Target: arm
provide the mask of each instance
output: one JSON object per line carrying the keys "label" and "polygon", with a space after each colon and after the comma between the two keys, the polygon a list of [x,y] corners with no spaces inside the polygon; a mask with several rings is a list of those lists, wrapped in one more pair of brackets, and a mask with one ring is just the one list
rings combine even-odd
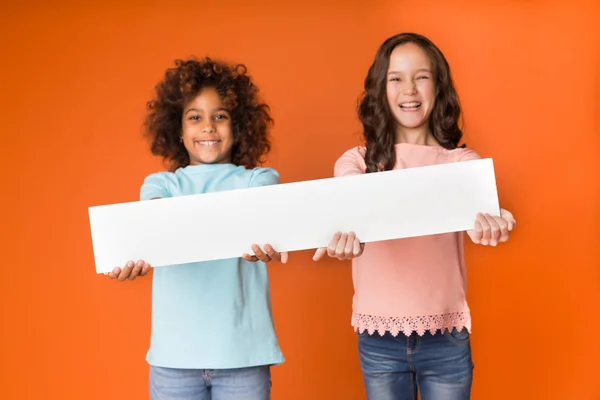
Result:
{"label": "arm", "polygon": [[[466,232],[475,244],[496,246],[500,243],[508,241],[510,233],[516,225],[516,221],[510,211],[501,208],[499,217],[488,214],[477,213],[476,220],[474,225],[474,229]],[[458,161],[466,161],[479,159],[481,158],[474,150],[467,150],[459,157]]]}
{"label": "arm", "polygon": [[[271,261],[276,261],[284,263],[287,263],[289,257],[288,252],[278,252],[269,244],[264,244],[264,251],[258,244],[253,244],[251,247],[255,255],[252,256],[246,253],[242,254],[242,258],[247,261],[254,262],[261,261],[267,263]],[[258,187],[280,184],[280,177],[278,172],[271,168],[257,168],[252,171],[252,176],[250,180],[250,187]]]}
{"label": "arm", "polygon": [[[164,173],[151,174],[146,178],[140,190],[140,201],[159,199],[171,196],[168,189],[168,182]],[[115,267],[111,272],[107,274],[111,279],[117,279],[120,281],[133,280],[138,276],[145,276],[150,270],[152,266],[143,260],[139,260],[136,262],[129,260],[123,268],[119,267]]]}
{"label": "arm", "polygon": [[[354,232],[344,233],[340,232],[336,232],[326,248],[318,248],[313,257],[313,261],[318,261],[326,254],[330,257],[342,260],[349,260],[358,257],[363,253],[365,243],[361,243]],[[363,149],[357,147],[345,152],[336,162],[334,168],[334,177],[341,177],[361,174],[365,173],[366,167],[364,160]]]}

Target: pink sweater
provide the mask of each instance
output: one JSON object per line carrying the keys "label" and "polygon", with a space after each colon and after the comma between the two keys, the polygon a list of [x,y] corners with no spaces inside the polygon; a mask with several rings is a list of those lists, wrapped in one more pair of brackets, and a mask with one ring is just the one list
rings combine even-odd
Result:
{"label": "pink sweater", "polygon": [[[353,274],[354,290],[352,324],[360,333],[366,329],[371,335],[377,330],[381,336],[387,331],[396,336],[400,331],[407,335],[416,332],[422,336],[427,330],[434,334],[438,330],[471,328],[470,312],[466,300],[466,270],[463,253],[464,233],[460,232],[368,243],[360,257],[353,260]],[[473,150],[463,149],[448,150],[438,147],[400,143],[395,146],[397,159],[394,169],[400,169],[478,159],[478,155]],[[365,173],[364,147],[356,147],[344,153],[336,162],[334,173],[336,177]]]}

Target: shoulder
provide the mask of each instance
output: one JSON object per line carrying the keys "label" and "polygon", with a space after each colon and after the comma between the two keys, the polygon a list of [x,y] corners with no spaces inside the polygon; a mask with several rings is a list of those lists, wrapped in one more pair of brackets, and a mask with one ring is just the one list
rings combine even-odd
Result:
{"label": "shoulder", "polygon": [[477,152],[471,149],[465,148],[458,148],[452,151],[454,158],[455,161],[467,161],[474,160],[482,158],[481,157]]}
{"label": "shoulder", "polygon": [[171,197],[171,190],[176,181],[176,177],[174,173],[170,172],[158,172],[148,175],[144,180],[140,192],[140,200],[147,200],[155,198]]}
{"label": "shoulder", "polygon": [[259,167],[247,170],[250,175],[249,187],[253,187],[275,185],[280,183],[280,176],[277,170],[270,168],[266,168]]}
{"label": "shoulder", "polygon": [[170,172],[159,172],[153,173],[147,176],[144,180],[144,185],[149,185],[166,186],[171,184],[177,181],[176,173]]}
{"label": "shoulder", "polygon": [[366,171],[366,166],[364,158],[366,150],[366,148],[362,146],[356,146],[344,152],[337,160],[334,167],[334,176],[338,177],[339,176],[353,175],[363,173]]}

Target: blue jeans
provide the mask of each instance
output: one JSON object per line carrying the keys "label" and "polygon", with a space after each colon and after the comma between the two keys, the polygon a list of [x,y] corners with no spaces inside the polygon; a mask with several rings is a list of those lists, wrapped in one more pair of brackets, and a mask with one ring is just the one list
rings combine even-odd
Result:
{"label": "blue jeans", "polygon": [[416,400],[418,391],[422,400],[469,400],[473,374],[473,367],[470,344],[470,335],[466,329],[459,331],[453,329],[442,334],[438,331],[434,336],[428,332],[422,337],[414,333],[407,337],[401,333],[394,337],[388,331],[383,337],[376,333],[370,335],[366,332],[360,333],[358,341],[360,362],[368,400]]}
{"label": "blue jeans", "polygon": [[270,400],[271,376],[269,366],[263,366],[234,369],[219,369],[215,370],[199,369],[176,369],[150,366],[150,400]]}

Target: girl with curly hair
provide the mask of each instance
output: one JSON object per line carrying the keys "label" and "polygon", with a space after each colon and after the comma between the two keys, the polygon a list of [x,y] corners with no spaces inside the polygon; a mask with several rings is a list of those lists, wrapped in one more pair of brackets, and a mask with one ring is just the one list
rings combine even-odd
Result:
{"label": "girl with curly hair", "polygon": [[[416,400],[418,391],[422,400],[464,400],[470,398],[473,366],[470,345],[471,318],[466,299],[466,270],[463,252],[463,233],[450,233],[361,244],[354,233],[337,232],[327,248],[318,249],[313,259],[318,260],[325,254],[342,260],[353,259],[353,280],[355,292],[353,303],[352,325],[357,332],[361,368],[368,398],[374,400]],[[366,145],[346,151],[335,163],[334,176],[344,176],[479,159],[478,153],[459,144],[462,134],[459,122],[461,110],[448,63],[440,49],[424,36],[411,33],[402,33],[389,38],[379,48],[365,80],[365,91],[359,104],[358,114],[363,126]],[[481,215],[474,216],[474,227],[468,234],[474,243],[493,246],[506,241],[516,223],[510,212],[501,209],[501,216]]]}
{"label": "girl with curly hair", "polygon": [[[272,260],[286,262],[288,253],[278,253],[270,246],[252,246],[255,256],[245,254],[238,258],[163,267],[154,270],[152,297],[152,334],[146,359],[150,366],[150,396],[151,400],[176,399],[264,400],[270,398],[271,379],[270,367],[284,361],[277,339],[272,318],[268,277],[265,263]],[[174,67],[167,70],[163,79],[156,87],[156,97],[147,104],[148,113],[145,122],[153,154],[163,157],[169,166],[169,171],[148,175],[141,188],[140,200],[147,200],[277,184],[280,176],[274,169],[258,167],[262,157],[270,150],[269,131],[272,124],[268,106],[258,99],[258,90],[243,65],[232,66],[206,58],[202,60],[177,60]],[[146,275],[152,267],[143,260],[139,260],[114,269],[109,276],[120,281]],[[187,221],[172,221],[183,224]]]}

